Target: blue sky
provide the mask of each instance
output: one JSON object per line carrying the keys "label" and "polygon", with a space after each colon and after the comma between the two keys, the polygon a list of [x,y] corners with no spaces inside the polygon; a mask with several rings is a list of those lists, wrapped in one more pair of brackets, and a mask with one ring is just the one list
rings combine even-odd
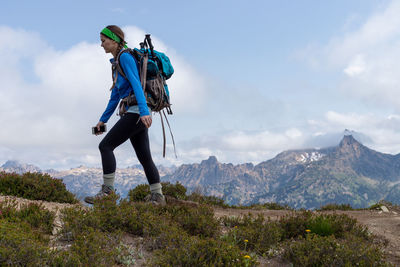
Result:
{"label": "blue sky", "polygon": [[[356,131],[365,144],[379,151],[395,154],[400,152],[399,124],[400,120],[400,49],[400,22],[398,16],[400,5],[397,1],[359,0],[343,1],[152,1],[152,6],[142,1],[105,1],[2,1],[0,12],[0,76],[2,83],[0,91],[0,124],[6,126],[0,135],[0,163],[12,159],[36,164],[43,168],[70,168],[78,165],[101,166],[97,145],[101,139],[90,135],[90,127],[96,124],[108,100],[110,81],[108,57],[100,47],[99,33],[104,26],[115,23],[123,28],[130,46],[135,46],[145,33],[151,33],[156,47],[169,55],[176,71],[170,82],[174,114],[170,119],[178,150],[178,158],[174,158],[170,140],[166,160],[161,157],[162,143],[160,123],[156,115],[150,135],[155,163],[165,165],[198,162],[214,154],[220,161],[236,163],[250,162],[257,163],[271,158],[283,150],[334,145],[338,143],[345,128]],[[119,166],[123,167],[138,163],[128,143],[115,150]],[[115,115],[108,126],[118,119]]]}

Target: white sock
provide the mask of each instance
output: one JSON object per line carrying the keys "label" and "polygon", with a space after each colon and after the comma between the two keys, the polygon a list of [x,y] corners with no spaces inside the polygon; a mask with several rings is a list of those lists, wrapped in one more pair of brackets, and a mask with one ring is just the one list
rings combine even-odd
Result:
{"label": "white sock", "polygon": [[113,173],[107,174],[103,174],[103,178],[104,184],[105,185],[109,187],[113,190],[114,190],[114,186],[115,172]]}
{"label": "white sock", "polygon": [[162,187],[161,183],[157,183],[153,184],[150,184],[150,189],[151,193],[158,193],[162,195]]}

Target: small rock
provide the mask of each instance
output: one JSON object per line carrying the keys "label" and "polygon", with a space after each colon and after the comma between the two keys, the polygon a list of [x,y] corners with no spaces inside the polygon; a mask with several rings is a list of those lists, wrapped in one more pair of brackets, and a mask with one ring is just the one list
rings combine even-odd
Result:
{"label": "small rock", "polygon": [[380,206],[381,210],[384,212],[389,212],[388,208],[385,206]]}
{"label": "small rock", "polygon": [[391,212],[396,215],[398,214],[398,213],[394,211]]}
{"label": "small rock", "polygon": [[381,214],[382,212],[383,211],[379,211],[378,214]]}

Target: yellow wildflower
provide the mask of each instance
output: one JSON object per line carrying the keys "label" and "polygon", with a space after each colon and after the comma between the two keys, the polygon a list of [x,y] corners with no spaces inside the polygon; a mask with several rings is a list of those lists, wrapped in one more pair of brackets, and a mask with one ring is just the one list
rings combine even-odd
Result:
{"label": "yellow wildflower", "polygon": [[243,241],[246,243],[249,241],[247,239]]}
{"label": "yellow wildflower", "polygon": [[248,259],[252,258],[248,255],[245,255],[244,258]]}
{"label": "yellow wildflower", "polygon": [[234,226],[235,229],[237,229],[237,226]]}
{"label": "yellow wildflower", "polygon": [[312,231],[308,229],[304,231],[308,232],[306,233],[310,233]]}

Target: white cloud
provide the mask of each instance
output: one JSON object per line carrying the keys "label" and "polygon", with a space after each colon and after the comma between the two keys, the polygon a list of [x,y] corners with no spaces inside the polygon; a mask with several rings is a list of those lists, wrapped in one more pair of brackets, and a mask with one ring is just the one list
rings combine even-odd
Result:
{"label": "white cloud", "polygon": [[338,86],[344,94],[380,107],[400,109],[400,24],[400,1],[393,1],[383,9],[376,12],[371,16],[357,29],[339,36],[334,37],[325,45],[321,47],[313,46],[306,49],[304,53],[312,66],[324,69],[343,71],[344,75],[341,85]]}
{"label": "white cloud", "polygon": [[[183,59],[175,50],[170,48],[155,36],[151,36],[152,42],[154,46],[155,50],[165,53],[169,57],[174,69],[174,73],[170,79],[167,82],[170,92],[172,106],[174,111],[181,112],[199,112],[203,106],[208,91],[208,87],[206,83],[206,78],[192,66]],[[134,26],[123,27],[129,47],[139,47],[139,43],[143,42],[146,32],[139,28]]]}
{"label": "white cloud", "polygon": [[[91,135],[91,126],[95,125],[106,106],[110,93],[109,89],[112,83],[109,60],[110,54],[105,54],[99,43],[93,44],[85,42],[81,42],[65,50],[57,50],[52,47],[37,34],[7,27],[0,27],[0,78],[2,82],[2,87],[0,91],[0,124],[5,126],[0,133],[0,161],[14,158],[48,167],[59,167],[74,164],[95,164],[100,165],[100,156],[97,148],[100,138]],[[205,79],[179,55],[164,44],[157,38],[153,36],[153,42],[156,48],[170,56],[176,73],[168,82],[171,89],[171,95],[174,111],[187,112],[197,112],[204,103],[203,100],[206,92]],[[129,45],[133,46],[145,36],[143,30],[135,27],[126,27]],[[122,158],[121,165],[132,162],[133,152],[130,145],[125,145],[115,154]],[[156,151],[160,151],[160,143],[156,139],[153,143]],[[114,115],[108,124],[112,125],[117,119]],[[188,99],[197,99],[188,105]],[[34,75],[35,81],[26,78]]]}
{"label": "white cloud", "polygon": [[[319,141],[317,137],[329,136],[334,139],[329,141],[331,146],[338,142],[338,139],[346,128],[356,132],[362,143],[378,151],[387,153],[396,154],[400,152],[400,118],[399,114],[392,114],[386,117],[373,114],[343,113],[333,111],[325,112],[325,119],[320,121],[313,121],[313,122],[307,132],[311,132],[315,131],[319,135],[310,136],[310,140],[307,141],[306,144],[317,144],[312,140]],[[324,131],[324,134],[319,133]]]}
{"label": "white cloud", "polygon": [[337,127],[350,128],[350,129],[354,128],[358,128],[368,123],[371,118],[365,115],[360,115],[355,113],[345,114],[340,113],[332,111],[328,111],[325,115],[325,116],[327,120],[327,124],[331,126],[336,128]]}
{"label": "white cloud", "polygon": [[287,129],[282,132],[258,131],[234,131],[221,133],[194,138],[191,140],[182,144],[184,149],[180,156],[190,161],[198,161],[199,158],[204,159],[212,155],[217,156],[218,160],[222,162],[227,162],[238,163],[249,162],[258,163],[269,159],[273,157],[284,150],[298,148],[302,147],[305,137],[298,128]]}
{"label": "white cloud", "polygon": [[351,60],[349,64],[344,70],[344,71],[347,75],[351,77],[362,74],[366,69],[366,62],[365,64],[364,56],[360,54],[358,54]]}

